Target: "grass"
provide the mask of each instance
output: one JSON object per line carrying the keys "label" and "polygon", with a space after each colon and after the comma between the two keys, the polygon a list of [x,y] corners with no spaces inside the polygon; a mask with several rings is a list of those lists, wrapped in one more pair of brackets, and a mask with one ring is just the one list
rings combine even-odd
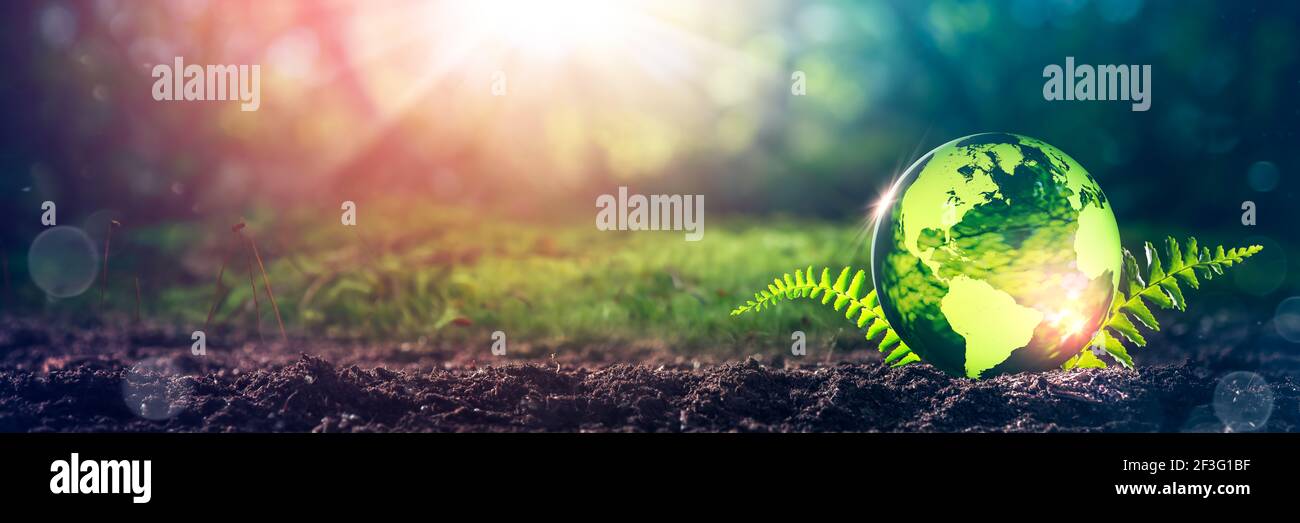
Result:
{"label": "grass", "polygon": [[[784,218],[768,219],[710,218],[702,242],[686,242],[681,232],[600,232],[588,220],[548,223],[503,218],[484,220],[483,213],[443,209],[416,214],[371,212],[355,228],[305,214],[275,222],[252,219],[243,233],[260,245],[266,272],[265,289],[273,282],[285,325],[298,335],[403,340],[438,339],[490,345],[489,332],[504,331],[512,342],[539,345],[654,342],[688,353],[703,351],[742,352],[789,345],[792,331],[846,334],[835,343],[866,346],[859,333],[837,316],[797,307],[783,308],[764,318],[733,318],[727,313],[772,275],[809,262],[867,266],[866,242],[857,226]],[[150,302],[152,319],[203,325],[216,297],[214,324],[252,330],[264,312],[256,303],[256,286],[228,285],[214,296],[212,276],[222,272],[223,248],[215,238],[207,248],[210,273],[179,274]],[[187,232],[152,231],[149,235],[165,259],[199,247],[179,247],[157,238],[191,238],[198,235],[194,225],[176,225]]]}

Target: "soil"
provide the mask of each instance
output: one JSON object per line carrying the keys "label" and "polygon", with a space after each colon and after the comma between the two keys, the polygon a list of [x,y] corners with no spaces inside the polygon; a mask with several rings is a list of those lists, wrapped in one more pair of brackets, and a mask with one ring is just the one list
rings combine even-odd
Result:
{"label": "soil", "polygon": [[158,328],[52,327],[33,320],[0,319],[0,431],[301,431],[305,432],[408,431],[1225,431],[1212,403],[1221,377],[1231,370],[1249,369],[1265,377],[1272,392],[1272,409],[1263,431],[1300,431],[1300,389],[1294,372],[1300,359],[1287,349],[1241,351],[1241,344],[1262,345],[1248,332],[1235,337],[1214,320],[1200,329],[1217,330],[1226,344],[1216,345],[1194,330],[1155,335],[1136,372],[1116,368],[1003,376],[980,381],[952,378],[923,363],[890,369],[870,350],[832,358],[763,356],[717,361],[674,355],[666,349],[593,346],[535,358],[492,357],[485,346],[476,356],[456,348],[414,344],[292,340],[287,344],[247,340],[230,347],[209,346],[205,356],[191,355],[189,332]]}

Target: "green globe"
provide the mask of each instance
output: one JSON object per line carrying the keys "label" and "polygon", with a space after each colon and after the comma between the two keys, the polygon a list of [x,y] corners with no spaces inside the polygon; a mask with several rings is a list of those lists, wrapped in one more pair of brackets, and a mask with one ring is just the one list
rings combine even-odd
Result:
{"label": "green globe", "polygon": [[982,378],[1004,373],[1050,370],[1081,351],[1101,326],[1118,285],[1122,260],[1118,229],[1109,202],[1092,176],[1070,156],[1043,141],[1013,134],[987,133],[960,138],[936,148],[911,165],[879,206],[872,248],[872,277],[885,317],[904,343],[925,361],[953,375]]}

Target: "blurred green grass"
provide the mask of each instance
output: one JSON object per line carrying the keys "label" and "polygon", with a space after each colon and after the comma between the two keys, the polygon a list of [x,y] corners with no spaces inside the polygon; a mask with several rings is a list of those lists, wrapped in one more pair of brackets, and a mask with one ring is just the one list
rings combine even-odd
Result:
{"label": "blurred green grass", "polygon": [[[484,213],[442,208],[418,212],[368,213],[352,228],[307,212],[272,221],[251,219],[246,230],[258,242],[287,328],[301,335],[389,340],[485,340],[492,331],[504,331],[512,343],[540,344],[649,343],[668,346],[679,353],[740,353],[788,345],[793,330],[815,331],[839,346],[867,346],[852,325],[828,311],[795,305],[777,308],[760,316],[732,317],[728,313],[779,274],[810,265],[869,267],[868,238],[860,225],[791,218],[727,218],[706,220],[703,241],[686,242],[683,232],[601,232],[589,221],[546,222],[486,217]],[[148,308],[151,319],[201,325],[214,295],[214,282],[223,250],[234,244],[234,234],[208,241],[206,246],[177,248],[157,239],[202,236],[189,224],[186,232],[148,233],[169,256],[184,257],[184,250],[204,250],[202,270],[164,286]],[[261,299],[259,310],[253,307],[247,265],[241,250],[225,271],[225,294],[215,320],[227,327],[253,329],[260,311],[262,330],[269,337],[276,333],[274,314],[265,299],[260,273],[254,277]],[[127,296],[118,296],[114,302],[125,307]],[[205,270],[211,274],[206,281],[198,276]]]}

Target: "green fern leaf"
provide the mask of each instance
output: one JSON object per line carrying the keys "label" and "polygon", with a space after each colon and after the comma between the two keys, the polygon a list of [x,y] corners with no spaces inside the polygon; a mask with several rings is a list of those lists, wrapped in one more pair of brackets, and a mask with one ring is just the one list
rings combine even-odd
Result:
{"label": "green fern leaf", "polygon": [[1150,242],[1145,242],[1145,252],[1147,259],[1147,268],[1150,282],[1164,278],[1165,274],[1162,267],[1160,257],[1158,252]]}
{"label": "green fern leaf", "polygon": [[1185,270],[1175,273],[1175,276],[1181,279],[1195,290],[1199,289],[1199,281],[1196,275],[1196,270]]}
{"label": "green fern leaf", "polygon": [[863,309],[863,303],[859,300],[853,299],[846,310],[845,315],[846,319],[852,319],[854,314],[859,310]]}
{"label": "green fern leaf", "polygon": [[1167,295],[1171,300],[1174,307],[1181,311],[1185,311],[1186,307],[1185,299],[1179,286],[1178,286],[1176,278],[1167,278],[1160,281],[1159,286]]}
{"label": "green fern leaf", "polygon": [[[829,274],[829,268],[824,268],[819,281],[817,285],[809,295],[810,298],[817,298],[819,295],[823,297],[822,302],[824,305],[829,299],[831,293],[827,292],[830,287]],[[809,267],[810,275],[813,268]]]}
{"label": "green fern leaf", "polygon": [[863,283],[865,279],[865,272],[862,270],[858,270],[855,274],[846,293],[852,299],[857,300]]}
{"label": "green fern leaf", "polygon": [[[1175,238],[1166,238],[1164,259],[1168,261],[1168,267],[1163,266],[1161,255],[1150,242],[1143,243],[1147,261],[1144,272],[1139,268],[1136,258],[1127,249],[1123,250],[1122,283],[1109,315],[1089,345],[1104,348],[1110,357],[1127,367],[1132,367],[1132,360],[1121,338],[1141,347],[1147,342],[1132,319],[1149,330],[1159,331],[1159,323],[1144,302],[1150,302],[1164,309],[1186,310],[1187,303],[1179,281],[1187,284],[1194,290],[1200,288],[1200,279],[1212,280],[1214,276],[1223,274],[1224,269],[1242,262],[1262,250],[1262,246],[1254,245],[1240,248],[1226,249],[1220,245],[1212,249],[1199,245],[1195,238],[1189,238],[1181,245]],[[1078,367],[1079,360],[1073,359],[1065,364]]]}
{"label": "green fern leaf", "polygon": [[1153,331],[1159,331],[1159,325],[1149,308],[1147,308],[1143,301],[1139,300],[1128,302],[1121,300],[1120,310],[1131,315],[1135,318],[1144,326]]}
{"label": "green fern leaf", "polygon": [[1170,274],[1175,273],[1182,269],[1184,264],[1183,254],[1178,242],[1174,237],[1170,236],[1166,238],[1166,250],[1168,261],[1168,270]]}
{"label": "green fern leaf", "polygon": [[[879,303],[877,294],[874,288],[869,291],[867,295],[863,297],[864,306],[873,310],[874,311],[879,311]],[[883,317],[883,312],[879,312],[875,315]]]}
{"label": "green fern leaf", "polygon": [[1197,238],[1193,237],[1189,237],[1185,244],[1185,248],[1184,261],[1185,265],[1195,265],[1199,260],[1199,247]]}
{"label": "green fern leaf", "polygon": [[843,293],[847,288],[847,278],[852,268],[844,267],[832,287],[832,289],[836,294]]}
{"label": "green fern leaf", "polygon": [[1095,355],[1091,349],[1086,348],[1072,357],[1063,365],[1063,369],[1068,370],[1072,369],[1099,368],[1106,368],[1106,363]]}
{"label": "green fern leaf", "polygon": [[838,311],[842,310],[851,300],[847,295],[840,293],[842,294],[837,294],[837,297],[835,301],[832,305],[833,310]]}
{"label": "green fern leaf", "polygon": [[891,367],[901,367],[913,363],[921,361],[921,359],[918,355],[913,352],[909,350],[907,354],[901,359],[892,364]]}
{"label": "green fern leaf", "polygon": [[1161,287],[1159,283],[1155,283],[1142,290],[1137,296],[1144,298],[1163,309],[1170,309],[1175,307],[1171,299]]}
{"label": "green fern leaf", "polygon": [[1138,264],[1135,257],[1127,250],[1123,250],[1123,256],[1122,279],[1127,282],[1128,288],[1126,293],[1129,297],[1139,295],[1145,285],[1138,268]]}
{"label": "green fern leaf", "polygon": [[[1133,362],[1126,348],[1120,340],[1103,331],[1101,335],[1102,348],[1113,358],[1121,363],[1127,368],[1133,368]],[[1092,353],[1090,349],[1085,348],[1084,352]],[[1143,347],[1143,344],[1138,345]]]}
{"label": "green fern leaf", "polygon": [[895,348],[885,357],[884,361],[887,365],[893,363],[912,353],[910,349],[903,345],[900,345]]}
{"label": "green fern leaf", "polygon": [[866,335],[867,340],[873,340],[885,332],[889,329],[889,324],[881,317],[876,317],[868,328]]}
{"label": "green fern leaf", "polygon": [[892,348],[889,354],[895,367],[920,360],[901,340],[885,318],[874,289],[862,293],[867,278],[864,270],[853,271],[849,266],[843,269],[832,283],[829,268],[822,269],[820,278],[816,277],[815,269],[811,266],[806,269],[798,269],[774,279],[766,291],[760,291],[754,294],[754,299],[748,301],[732,310],[730,315],[735,316],[750,312],[760,312],[786,299],[801,297],[819,300],[823,305],[828,304],[836,311],[842,311],[847,319],[854,322],[857,327],[867,329],[865,336],[869,342],[879,338],[878,349],[883,352]]}
{"label": "green fern leaf", "polygon": [[[1131,322],[1126,314],[1118,313],[1111,317],[1108,327],[1122,335],[1130,341],[1139,346],[1146,346],[1146,340],[1137,329],[1135,325]],[[1102,336],[1108,336],[1103,331]]]}
{"label": "green fern leaf", "polygon": [[896,332],[891,329],[886,331],[885,335],[879,343],[878,348],[882,352],[902,342]]}

